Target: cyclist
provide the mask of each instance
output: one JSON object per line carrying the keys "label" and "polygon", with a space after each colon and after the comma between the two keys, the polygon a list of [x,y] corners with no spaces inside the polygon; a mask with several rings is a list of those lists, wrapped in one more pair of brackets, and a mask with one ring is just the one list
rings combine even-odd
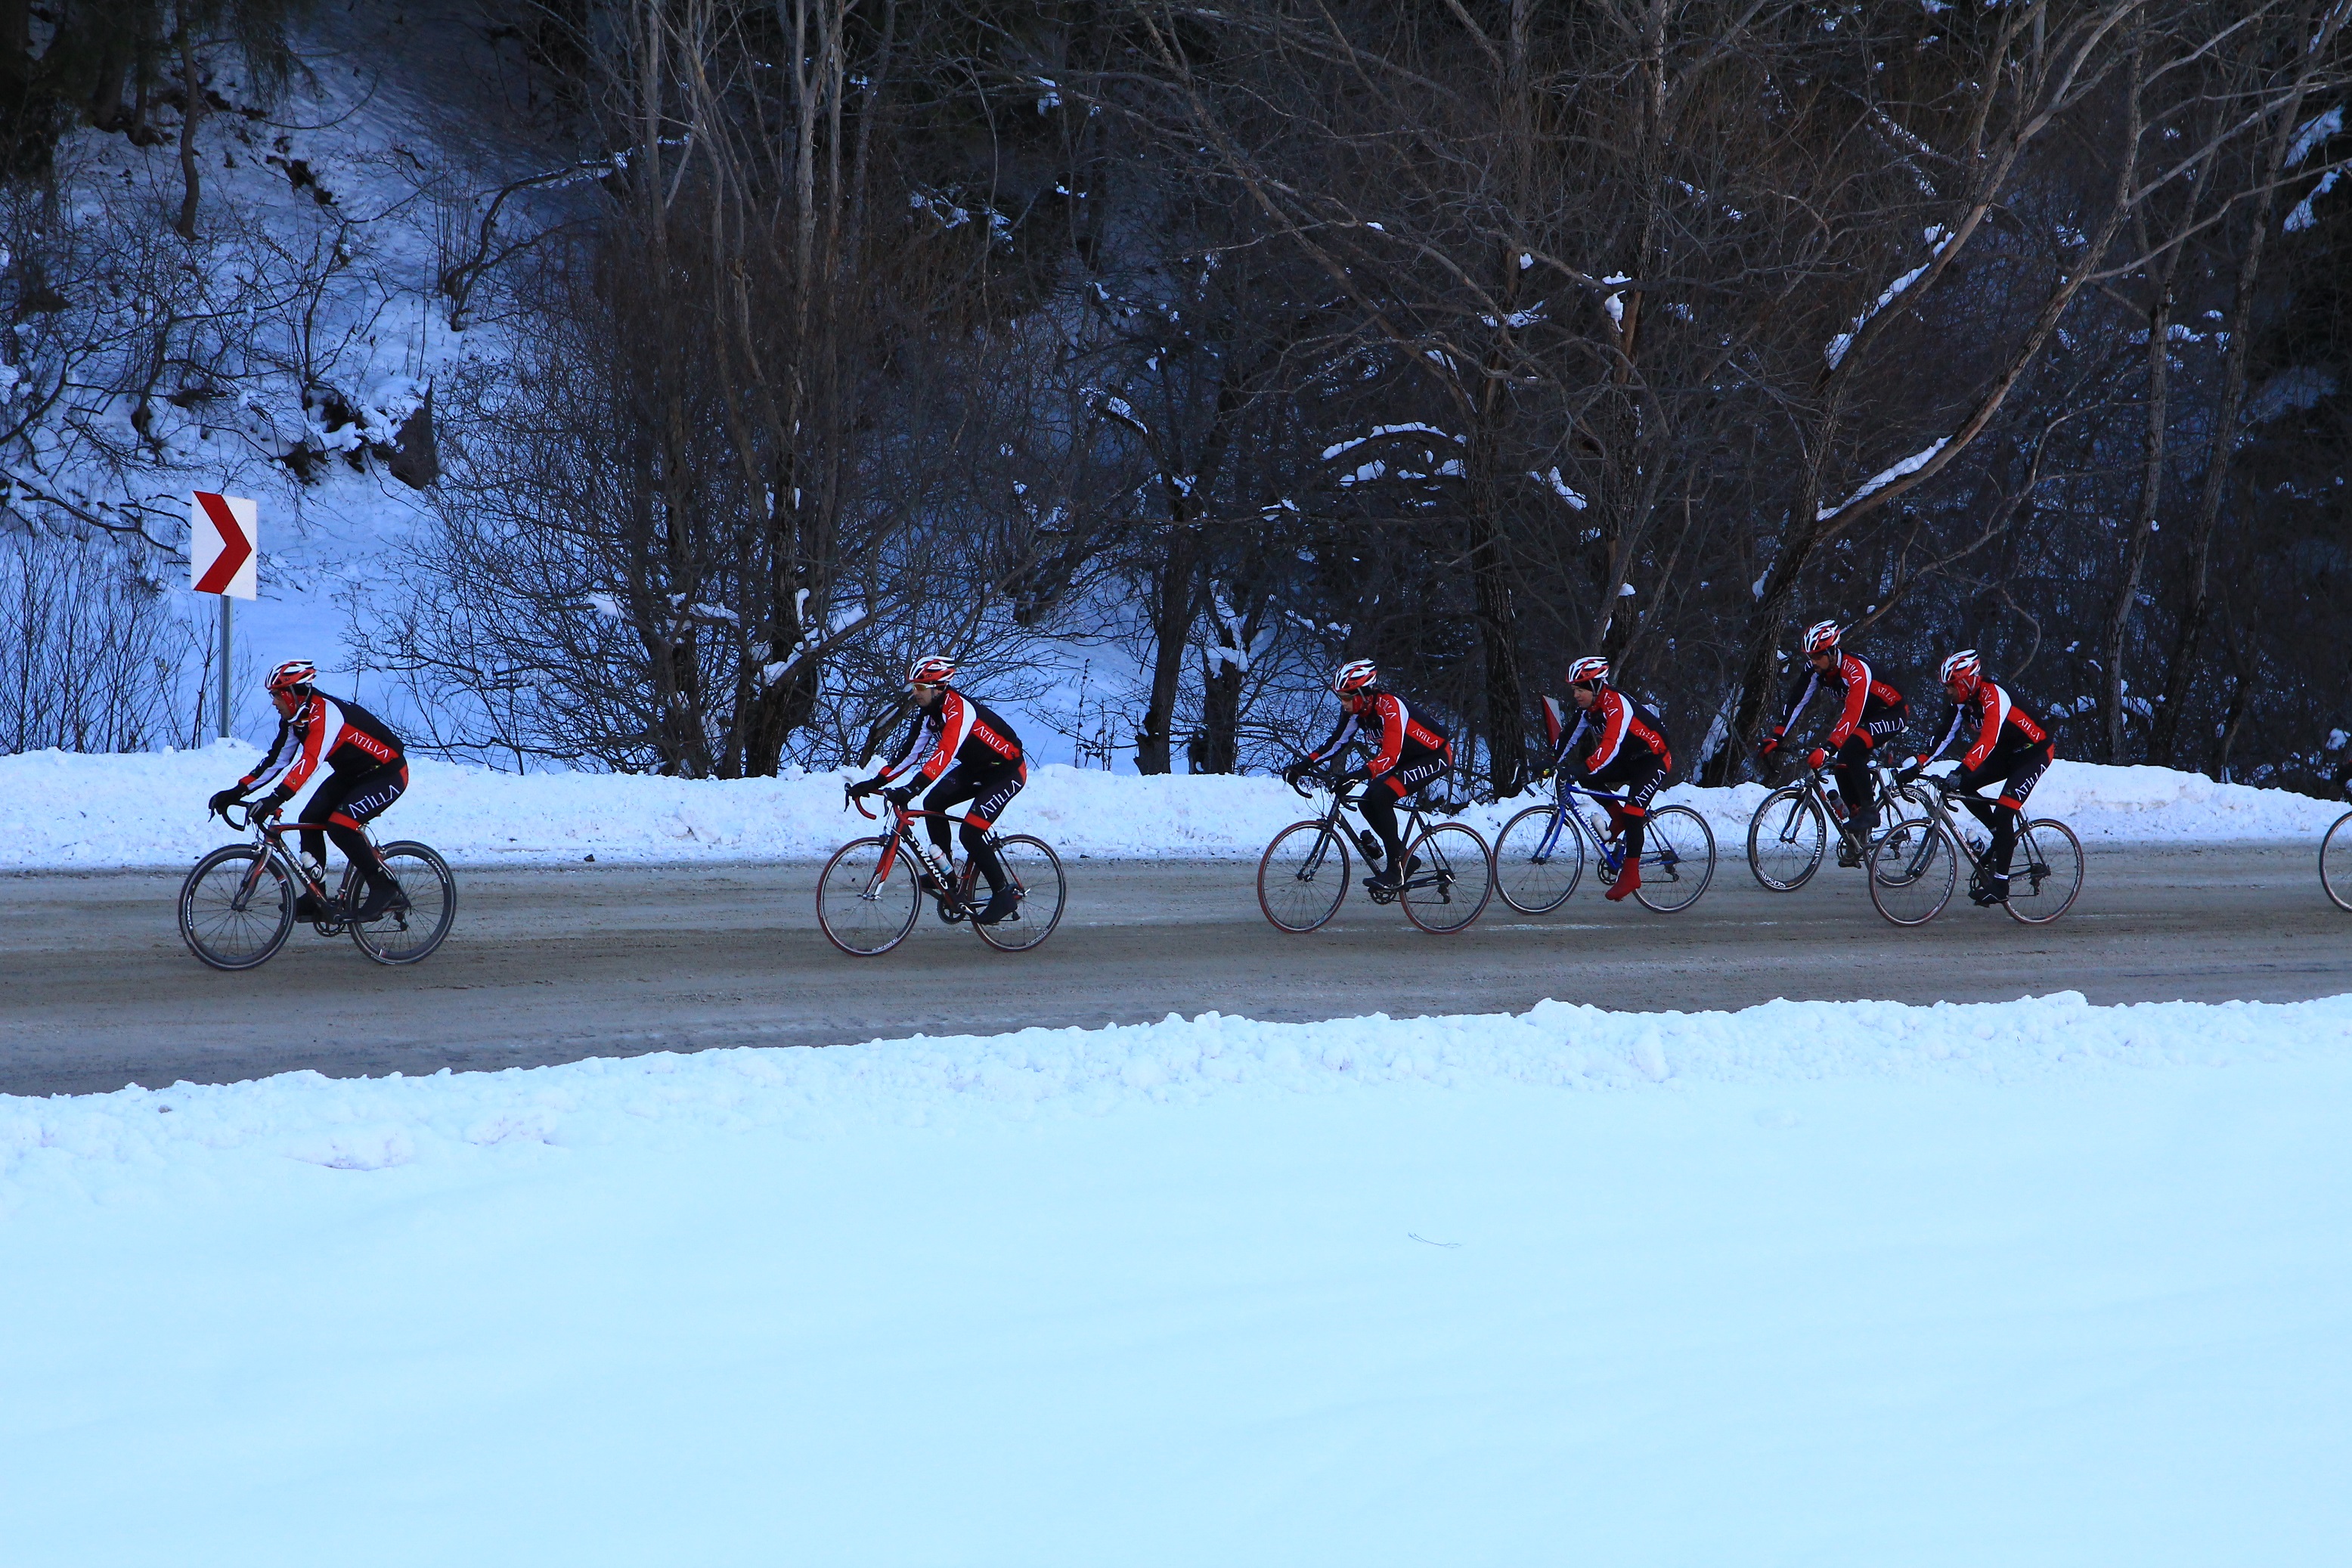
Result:
{"label": "cyclist", "polygon": [[[1815,694],[1827,687],[1840,691],[1840,705],[1830,731],[1805,759],[1816,771],[1834,760],[1834,777],[1851,820],[1865,843],[1877,827],[1877,809],[1868,766],[1874,744],[1901,732],[1910,716],[1907,701],[1901,690],[1876,677],[1866,661],[1841,647],[1842,629],[1826,619],[1808,628],[1801,642],[1805,664],[1793,681],[1783,718],[1761,744],[1760,753],[1769,758],[1777,751]],[[1842,834],[1837,856],[1842,866],[1858,866],[1860,856]]]}
{"label": "cyclist", "polygon": [[[2047,731],[2001,687],[1984,676],[1978,651],[1967,648],[1948,656],[1939,674],[1954,707],[1940,740],[1898,772],[1904,783],[1915,778],[1951,744],[1972,712],[1975,716],[1976,740],[1955,772],[1940,782],[1948,792],[1969,792],[1959,800],[1992,834],[1987,867],[1971,879],[1970,898],[1983,907],[2006,902],[2018,826],[2025,801],[2054,756],[2054,742]],[[1998,779],[2003,786],[1996,801],[1988,804],[1972,793]]]}
{"label": "cyclist", "polygon": [[1365,879],[1366,887],[1391,889],[1402,886],[1407,870],[1395,808],[1397,801],[1452,769],[1454,754],[1448,737],[1412,711],[1402,698],[1381,684],[1375,663],[1368,658],[1344,663],[1331,678],[1330,688],[1339,699],[1343,718],[1330,737],[1320,746],[1294,762],[1281,776],[1294,785],[1309,772],[1334,759],[1353,741],[1378,745],[1372,759],[1362,768],[1345,776],[1369,780],[1359,807],[1380,841],[1384,868]]}
{"label": "cyclist", "polygon": [[1622,861],[1617,878],[1604,896],[1612,901],[1621,900],[1640,888],[1639,866],[1649,805],[1672,767],[1672,755],[1663,725],[1656,713],[1609,685],[1609,660],[1594,655],[1575,659],[1564,677],[1580,717],[1563,734],[1552,763],[1560,778],[1591,788],[1622,786],[1623,805],[1604,801],[1612,830],[1622,841]]}
{"label": "cyclist", "polygon": [[[989,902],[972,917],[978,924],[996,925],[1013,912],[1017,901],[1009,877],[987,844],[987,835],[1026,783],[1025,761],[1021,742],[1013,728],[989,708],[949,685],[957,670],[952,658],[929,655],[913,662],[907,678],[917,716],[903,753],[874,776],[851,787],[851,795],[862,797],[881,790],[893,808],[902,808],[928,784],[924,807],[934,814],[970,801],[960,832],[969,865],[977,867],[991,889]],[[949,817],[937,814],[925,820],[942,861],[952,865]],[[885,788],[903,773],[906,782]]]}
{"label": "cyclist", "polygon": [[[216,815],[245,800],[251,790],[277,779],[275,789],[250,803],[255,816],[273,818],[323,763],[329,772],[304,806],[299,821],[320,826],[299,833],[303,852],[318,867],[324,867],[324,839],[330,837],[362,875],[367,890],[364,901],[348,918],[362,923],[409,906],[406,895],[373,848],[362,826],[399,800],[409,783],[403,742],[386,724],[352,702],[330,697],[315,689],[315,665],[299,658],[278,665],[264,684],[281,721],[271,748],[253,772],[209,799],[209,809]],[[307,891],[297,898],[296,919],[316,921],[328,914]]]}

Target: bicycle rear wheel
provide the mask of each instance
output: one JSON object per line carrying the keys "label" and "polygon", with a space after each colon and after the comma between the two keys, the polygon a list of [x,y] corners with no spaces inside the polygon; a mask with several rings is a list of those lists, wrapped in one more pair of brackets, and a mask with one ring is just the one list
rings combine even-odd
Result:
{"label": "bicycle rear wheel", "polygon": [[1407,917],[1417,928],[1433,934],[1451,934],[1464,930],[1478,917],[1491,899],[1494,879],[1486,844],[1475,831],[1460,823],[1442,823],[1425,831],[1406,851],[1407,874],[1400,895]]}
{"label": "bicycle rear wheel", "polygon": [[1748,858],[1753,877],[1767,889],[1781,892],[1796,890],[1811,879],[1822,863],[1827,842],[1827,826],[1820,806],[1804,788],[1791,784],[1767,796],[1752,817],[1748,837]]}
{"label": "bicycle rear wheel", "polygon": [[208,966],[226,971],[248,970],[267,961],[283,946],[294,925],[295,884],[277,858],[252,845],[231,845],[216,849],[201,859],[184,880],[177,902],[178,927],[191,952]]}
{"label": "bicycle rear wheel", "polygon": [[1276,836],[1262,857],[1257,877],[1258,899],[1266,920],[1279,930],[1295,934],[1315,931],[1329,921],[1337,912],[1349,885],[1350,861],[1343,835],[1319,819],[1293,824]]}
{"label": "bicycle rear wheel", "polygon": [[1641,859],[1641,882],[1634,895],[1643,905],[1658,913],[1677,912],[1693,905],[1709,887],[1716,868],[1717,850],[1710,826],[1700,814],[1686,806],[1674,805],[1653,810],[1647,817]]}
{"label": "bicycle rear wheel", "polygon": [[1509,820],[1496,839],[1493,854],[1497,891],[1509,908],[1528,915],[1547,914],[1559,908],[1572,894],[1583,872],[1587,854],[1582,835],[1557,805],[1530,806]]}
{"label": "bicycle rear wheel", "polygon": [[991,926],[973,922],[973,930],[988,945],[1003,952],[1025,952],[1044,942],[1057,926],[1065,907],[1066,882],[1058,857],[1043,840],[1029,835],[1014,835],[997,840],[995,847],[1020,900],[1013,912],[1003,921]]}
{"label": "bicycle rear wheel", "polygon": [[2320,852],[2320,874],[2324,891],[2337,907],[2352,912],[2352,813],[2348,813],[2333,824],[2324,838]]}
{"label": "bicycle rear wheel", "polygon": [[2005,908],[2012,918],[2028,924],[2048,923],[2066,912],[2078,896],[2084,878],[2084,859],[2078,840],[2068,826],[2053,819],[2039,819],[2022,824],[2018,839],[2018,852]]}
{"label": "bicycle rear wheel", "polygon": [[1867,867],[1871,900],[1884,917],[1898,926],[1912,927],[1926,923],[1945,909],[1957,885],[1959,855],[1948,831],[1932,824],[1914,830],[1908,826],[1883,834],[1873,846]]}
{"label": "bicycle rear wheel", "polygon": [[893,856],[886,876],[883,860],[893,841],[887,837],[855,839],[836,851],[821,872],[817,892],[817,910],[821,931],[838,950],[854,956],[873,956],[887,952],[903,941],[915,923],[921,896],[911,858],[901,851]]}
{"label": "bicycle rear wheel", "polygon": [[[392,911],[364,925],[355,922],[349,927],[353,942],[367,957],[382,964],[396,965],[417,963],[436,951],[450,931],[456,906],[454,878],[444,858],[429,847],[415,841],[399,841],[381,847],[379,853],[409,902],[406,910]],[[352,897],[364,898],[362,888],[352,886]]]}

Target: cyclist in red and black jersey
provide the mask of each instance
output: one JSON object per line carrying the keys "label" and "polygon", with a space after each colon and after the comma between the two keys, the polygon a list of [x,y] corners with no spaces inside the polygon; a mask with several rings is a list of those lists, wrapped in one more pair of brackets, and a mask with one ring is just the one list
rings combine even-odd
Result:
{"label": "cyclist in red and black jersey", "polygon": [[[215,815],[242,801],[253,788],[277,781],[270,793],[250,803],[257,816],[275,816],[323,764],[329,773],[305,805],[299,821],[320,825],[299,834],[304,853],[322,865],[327,837],[362,870],[368,893],[352,919],[364,923],[408,904],[404,893],[371,847],[362,826],[400,799],[409,781],[403,743],[386,724],[352,702],[330,697],[315,689],[315,668],[309,660],[292,660],[276,667],[265,685],[281,721],[271,748],[256,769],[236,785],[212,795],[209,807]],[[326,916],[309,893],[297,899],[296,918],[316,921]]]}
{"label": "cyclist in red and black jersey", "polygon": [[[1782,719],[1759,748],[1765,757],[1774,754],[1815,694],[1826,689],[1838,694],[1836,714],[1829,732],[1806,758],[1809,766],[1818,770],[1834,760],[1834,778],[1852,821],[1866,842],[1877,826],[1876,805],[1868,766],[1875,743],[1899,734],[1910,717],[1907,700],[1898,689],[1877,677],[1867,662],[1841,647],[1842,630],[1834,622],[1822,621],[1809,628],[1802,642],[1806,666],[1795,677]],[[1851,866],[1860,863],[1853,847],[1841,837],[1839,863]]]}
{"label": "cyclist in red and black jersey", "polygon": [[1948,790],[1972,792],[1998,780],[2003,786],[1996,801],[1988,804],[1970,792],[1959,802],[1991,830],[1990,873],[1972,879],[1971,899],[1981,907],[2006,902],[2018,827],[2023,805],[2054,756],[2054,742],[2048,731],[2002,688],[1983,675],[1979,654],[1972,648],[1954,653],[1945,661],[1940,673],[1954,707],[1939,741],[1905,767],[1898,775],[1907,783],[1952,744],[1972,715],[1976,729],[1976,741],[1944,784]]}
{"label": "cyclist in red and black jersey", "polygon": [[1657,714],[1609,685],[1610,666],[1604,658],[1591,656],[1575,660],[1565,674],[1571,698],[1580,712],[1576,723],[1565,727],[1552,763],[1559,776],[1595,789],[1622,787],[1624,803],[1606,805],[1612,826],[1622,838],[1622,861],[1616,879],[1604,896],[1612,902],[1628,897],[1640,887],[1639,866],[1650,804],[1672,768],[1670,746]]}
{"label": "cyclist in red and black jersey", "polygon": [[[928,784],[924,808],[936,814],[970,801],[959,834],[969,861],[984,876],[992,893],[988,903],[972,917],[978,923],[994,925],[1012,914],[1017,901],[1006,873],[986,844],[986,836],[1026,782],[1023,744],[1011,726],[986,706],[946,684],[955,674],[954,661],[936,655],[916,660],[907,677],[917,715],[904,752],[873,777],[852,787],[853,796],[882,791],[894,807],[902,806]],[[949,818],[932,815],[925,822],[943,861],[951,862]]]}
{"label": "cyclist in red and black jersey", "polygon": [[1400,695],[1381,686],[1375,664],[1367,658],[1345,663],[1332,677],[1331,689],[1339,696],[1343,712],[1339,724],[1326,742],[1285,770],[1283,778],[1292,784],[1335,758],[1351,742],[1377,746],[1371,760],[1353,775],[1370,781],[1359,802],[1363,816],[1379,838],[1384,857],[1383,869],[1366,879],[1367,887],[1400,888],[1406,873],[1395,805],[1414,790],[1451,770],[1454,756],[1449,739],[1423,716],[1414,713]]}

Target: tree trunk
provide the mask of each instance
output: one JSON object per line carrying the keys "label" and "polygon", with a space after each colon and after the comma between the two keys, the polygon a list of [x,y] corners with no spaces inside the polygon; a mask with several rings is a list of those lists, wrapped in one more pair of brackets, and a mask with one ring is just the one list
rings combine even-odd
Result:
{"label": "tree trunk", "polygon": [[2165,439],[2168,428],[2168,380],[2171,295],[2169,285],[2171,267],[2168,261],[2148,313],[2147,415],[2144,437],[2144,462],[2139,499],[2121,577],[2107,610],[2101,634],[2101,703],[2107,763],[2117,765],[2125,762],[2125,644],[2158,510],[2165,459]]}
{"label": "tree trunk", "polygon": [[1510,798],[1520,792],[1526,773],[1523,689],[1515,636],[1516,620],[1509,552],[1493,511],[1492,486],[1487,486],[1483,504],[1474,501],[1470,518],[1473,538],[1471,566],[1483,644],[1486,710],[1490,781],[1496,798]]}
{"label": "tree trunk", "polygon": [[192,19],[184,4],[178,8],[178,47],[184,102],[178,153],[184,182],[184,198],[173,227],[184,240],[196,239],[195,222],[200,195],[200,175],[195,149],[195,134],[207,106],[199,75]]}
{"label": "tree trunk", "polygon": [[1168,543],[1161,563],[1153,608],[1154,650],[1153,675],[1146,714],[1137,737],[1137,766],[1139,773],[1162,774],[1171,772],[1171,736],[1173,711],[1197,604],[1197,527],[1187,514],[1190,507],[1178,507],[1171,520]]}
{"label": "tree trunk", "polygon": [[2166,675],[2164,690],[2151,725],[2149,761],[2158,765],[2173,765],[2200,638],[2211,612],[2210,575],[2210,547],[2225,500],[2242,415],[2255,290],[2273,217],[2276,196],[2313,79],[2333,56],[2333,43],[2342,25],[2341,12],[2330,9],[2319,36],[2301,53],[2294,85],[2281,108],[2264,161],[2263,174],[2252,205],[2251,226],[2230,313],[2228,355],[2213,422],[2206,474],[2189,540],[2189,587]]}

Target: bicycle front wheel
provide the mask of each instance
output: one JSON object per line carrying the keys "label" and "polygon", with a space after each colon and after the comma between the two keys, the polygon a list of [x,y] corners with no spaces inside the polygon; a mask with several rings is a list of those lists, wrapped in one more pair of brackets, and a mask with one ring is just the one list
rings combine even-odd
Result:
{"label": "bicycle front wheel", "polygon": [[177,903],[179,931],[193,954],[207,965],[226,972],[254,968],[274,955],[287,941],[294,923],[295,884],[277,858],[252,845],[232,845],[216,849],[199,861],[184,882]]}
{"label": "bicycle front wheel", "polygon": [[854,956],[872,956],[886,952],[902,942],[913,927],[920,904],[920,892],[911,858],[902,850],[891,856],[886,871],[885,859],[894,842],[887,837],[856,839],[838,849],[821,872],[817,894],[817,910],[821,931],[838,950]]}
{"label": "bicycle front wheel", "polygon": [[1582,835],[1557,805],[1530,806],[1511,818],[1498,836],[1493,853],[1497,891],[1509,908],[1528,915],[1547,914],[1559,908],[1571,896],[1583,872],[1587,854]]}
{"label": "bicycle front wheel", "polygon": [[1638,900],[1654,912],[1677,912],[1693,905],[1711,885],[1717,860],[1717,849],[1711,828],[1701,815],[1687,806],[1673,805],[1652,811],[1647,816],[1641,861],[1641,881],[1634,893]]}
{"label": "bicycle front wheel", "polygon": [[2084,863],[2079,842],[2069,828],[2054,819],[2039,819],[2022,824],[2018,839],[2018,855],[2004,907],[2012,918],[2028,924],[2048,923],[2066,912],[2077,898],[2083,882]]}
{"label": "bicycle front wheel", "polygon": [[1408,918],[1419,929],[1435,934],[1451,934],[1467,928],[1483,911],[1492,894],[1494,879],[1486,844],[1475,831],[1459,823],[1442,823],[1423,833],[1406,851],[1407,872],[1400,897]]}
{"label": "bicycle front wheel", "polygon": [[1945,909],[1957,885],[1959,857],[1949,833],[1936,824],[1916,828],[1906,824],[1902,829],[1883,834],[1873,846],[1866,868],[1873,904],[1884,917],[1898,926],[1912,927],[1926,923]]}
{"label": "bicycle front wheel", "polygon": [[1000,839],[995,847],[1019,900],[1013,913],[994,926],[973,922],[973,930],[989,945],[1003,952],[1024,952],[1044,943],[1057,926],[1065,907],[1066,883],[1061,864],[1053,849],[1041,839],[1026,835],[1015,835]]}
{"label": "bicycle front wheel", "polygon": [[2324,838],[2320,852],[2320,875],[2324,891],[2337,907],[2352,912],[2352,813],[2348,813],[2334,823]]}
{"label": "bicycle front wheel", "polygon": [[[382,847],[378,852],[407,900],[407,909],[392,910],[364,925],[354,922],[349,930],[355,943],[369,959],[388,965],[412,964],[430,955],[444,941],[454,921],[456,900],[454,877],[440,855],[419,842],[401,841]],[[354,897],[365,896],[356,886],[352,890]]]}
{"label": "bicycle front wheel", "polygon": [[1790,785],[1769,795],[1753,816],[1748,837],[1748,858],[1753,877],[1766,889],[1781,892],[1796,890],[1809,881],[1822,864],[1827,842],[1827,826],[1820,805],[1802,786]]}
{"label": "bicycle front wheel", "polygon": [[1304,933],[1319,929],[1335,916],[1347,891],[1351,867],[1343,836],[1322,820],[1297,822],[1276,836],[1262,858],[1256,880],[1260,906],[1268,921],[1285,932]]}

